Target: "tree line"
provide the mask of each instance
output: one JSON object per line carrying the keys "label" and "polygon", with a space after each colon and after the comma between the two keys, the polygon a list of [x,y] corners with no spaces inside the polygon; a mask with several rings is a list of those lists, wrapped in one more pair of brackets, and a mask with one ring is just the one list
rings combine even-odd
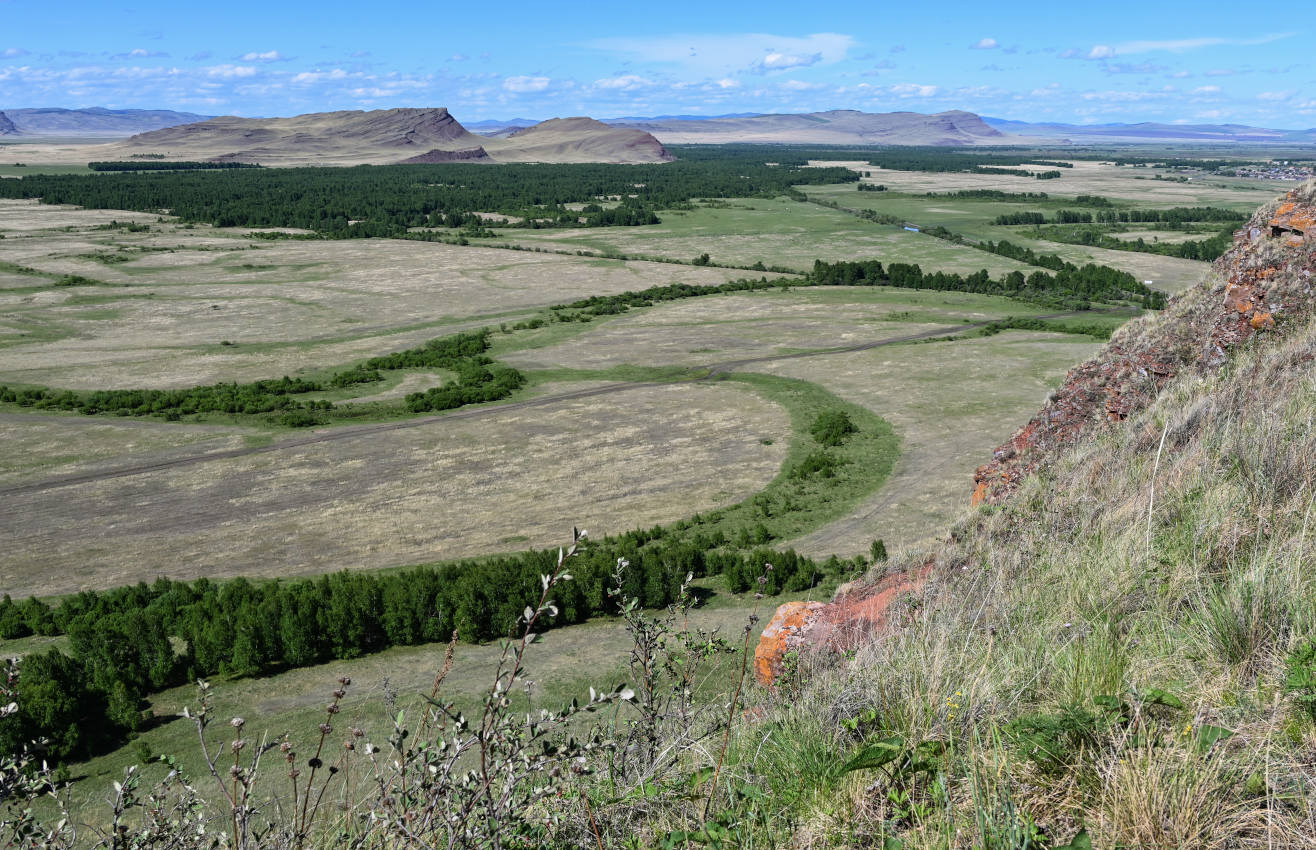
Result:
{"label": "tree line", "polygon": [[830,263],[818,260],[810,273],[811,280],[822,285],[886,285],[940,291],[959,291],[1016,298],[1071,309],[1088,309],[1093,302],[1133,302],[1148,309],[1161,309],[1165,302],[1165,295],[1144,285],[1127,272],[1093,264],[1080,267],[1065,262],[1053,274],[1039,270],[1026,276],[1022,271],[1012,271],[993,279],[986,269],[967,275],[944,272],[924,273],[917,264],[891,263],[885,266],[879,261],[840,261]]}
{"label": "tree line", "polygon": [[172,171],[223,170],[259,168],[263,167],[253,163],[231,162],[138,160],[134,161],[104,161],[88,162],[88,168],[93,171],[102,172]]}
{"label": "tree line", "polygon": [[152,416],[175,422],[186,416],[209,413],[258,415],[278,413],[277,423],[297,428],[319,424],[337,408],[328,400],[303,400],[297,396],[383,380],[382,372],[415,368],[431,368],[455,371],[458,379],[422,393],[411,393],[403,400],[411,412],[442,410],[503,399],[525,384],[524,374],[487,358],[490,332],[482,329],[434,339],[419,347],[368,359],[362,364],[337,371],[324,381],[288,377],[244,383],[221,383],[174,390],[136,389],[85,391],[0,385],[0,401],[38,409],[71,411],[87,415]]}
{"label": "tree line", "polygon": [[[1174,226],[1200,222],[1216,222],[1241,223],[1247,219],[1247,215],[1231,210],[1209,207],[1177,207],[1166,209],[1130,209],[1089,211],[1062,209],[1057,211],[1049,223],[1063,224],[1118,223],[1162,223]],[[1043,212],[1030,211],[999,215],[992,223],[998,225],[1041,225],[1049,222]]]}
{"label": "tree line", "polygon": [[1233,246],[1233,228],[1228,226],[1210,238],[1177,242],[1148,242],[1142,237],[1132,240],[1122,240],[1093,227],[1076,229],[1049,228],[1041,233],[1045,238],[1064,243],[1154,254],[1210,262],[1218,258]]}
{"label": "tree line", "polygon": [[94,175],[36,175],[0,183],[0,198],[39,198],[46,203],[158,213],[166,210],[183,221],[228,226],[296,227],[334,238],[399,236],[416,227],[472,226],[475,212],[492,212],[525,219],[525,226],[552,224],[578,226],[582,215],[565,205],[620,201],[620,207],[592,211],[583,216],[588,226],[611,226],[653,223],[653,211],[691,202],[694,198],[774,196],[786,193],[793,185],[855,182],[859,176],[847,168],[807,168],[800,165],[766,164],[772,153],[759,149],[752,155],[723,154],[659,165],[563,164],[507,164],[494,167],[465,163],[416,165],[182,171],[136,172]]}

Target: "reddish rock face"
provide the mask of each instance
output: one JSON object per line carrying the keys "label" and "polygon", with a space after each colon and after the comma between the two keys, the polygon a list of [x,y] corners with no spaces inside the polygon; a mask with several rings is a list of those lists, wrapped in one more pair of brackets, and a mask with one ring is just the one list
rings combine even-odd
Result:
{"label": "reddish rock face", "polygon": [[1150,403],[1173,376],[1185,370],[1210,370],[1224,363],[1225,352],[1256,334],[1275,330],[1278,322],[1304,315],[1312,311],[1311,275],[1316,267],[1316,184],[1309,183],[1292,191],[1273,213],[1260,213],[1235,235],[1234,247],[1215,263],[1215,269],[1225,281],[1222,298],[1203,286],[1190,289],[1173,300],[1168,309],[1169,319],[1160,326],[1136,325],[1119,333],[1097,357],[1073,369],[1045,408],[995,452],[993,460],[979,468],[974,475],[973,505],[998,503],[1010,497],[1024,478],[1054,458],[1060,448],[1076,441],[1083,432],[1121,422]]}

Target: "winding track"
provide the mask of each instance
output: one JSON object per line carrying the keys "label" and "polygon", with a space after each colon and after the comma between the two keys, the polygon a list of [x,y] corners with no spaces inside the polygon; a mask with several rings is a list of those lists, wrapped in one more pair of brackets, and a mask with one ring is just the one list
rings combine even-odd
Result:
{"label": "winding track", "polygon": [[[838,347],[730,360],[690,368],[692,372],[706,372],[701,376],[674,382],[621,382],[502,404],[471,408],[399,421],[342,427],[287,439],[267,445],[246,447],[174,458],[157,462],[59,477],[0,488],[0,497],[24,495],[93,482],[132,476],[226,459],[268,453],[361,436],[425,426],[445,421],[470,419],[499,414],[503,412],[550,406],[562,402],[612,394],[669,383],[700,382],[712,381],[743,367],[764,363],[868,350],[891,345],[956,334],[981,328],[999,320],[994,319],[975,323],[950,325],[921,332]],[[1064,318],[1081,314],[1073,311],[1036,316],[1040,319]],[[0,517],[9,511],[0,507]]]}

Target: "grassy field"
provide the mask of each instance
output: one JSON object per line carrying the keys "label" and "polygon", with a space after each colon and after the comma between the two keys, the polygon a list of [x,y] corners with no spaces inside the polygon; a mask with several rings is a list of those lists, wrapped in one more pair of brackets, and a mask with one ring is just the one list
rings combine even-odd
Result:
{"label": "grassy field", "polygon": [[1014,261],[923,237],[894,226],[871,223],[832,209],[802,204],[783,197],[774,199],[720,200],[698,205],[693,211],[663,211],[661,224],[619,228],[591,228],[539,231],[512,229],[500,231],[497,239],[488,241],[639,256],[653,256],[688,261],[707,252],[713,262],[740,265],[765,264],[804,272],[810,269],[815,259],[833,260],[871,258],[887,262],[919,263],[923,268],[970,273],[986,267],[993,275],[1027,267]]}
{"label": "grassy field", "polygon": [[[242,230],[190,229],[141,214],[82,210],[6,200],[0,208],[0,318],[0,380],[74,388],[141,387],[170,388],[226,380],[248,380],[300,374],[407,347],[455,330],[522,318],[561,301],[676,283],[707,285],[745,276],[743,272],[642,262],[630,262],[394,240],[271,241],[247,238]],[[95,229],[112,221],[150,224],[150,233]],[[79,275],[104,286],[55,286],[64,275]]]}
{"label": "grassy field", "polygon": [[304,575],[346,568],[374,568],[521,549],[535,541],[553,539],[577,526],[611,532],[668,521],[746,499],[776,476],[788,444],[789,421],[783,409],[736,385],[636,386],[605,404],[588,397],[543,409],[500,412],[470,420],[433,420],[421,425],[316,443],[273,446],[271,451],[37,491],[6,494],[0,513],[7,543],[0,557],[0,584],[16,597],[108,587],[158,576]]}
{"label": "grassy field", "polygon": [[[1033,237],[1028,226],[1003,226],[992,224],[998,215],[1027,211],[1051,212],[1063,208],[1074,208],[1077,195],[1107,196],[1124,208],[1155,208],[1213,206],[1248,213],[1275,194],[1277,188],[1271,181],[1202,177],[1186,182],[1155,179],[1158,171],[1076,159],[1073,169],[1062,169],[1062,178],[1044,181],[1013,176],[889,171],[859,162],[849,164],[856,170],[870,174],[862,182],[887,185],[889,192],[858,192],[853,185],[813,186],[802,189],[810,198],[847,207],[892,215],[925,227],[940,226],[974,240],[1006,240],[1080,264],[1093,262],[1121,269],[1163,291],[1177,292],[1200,280],[1207,273],[1207,263],[1158,255],[1060,244]],[[1047,200],[926,197],[930,193],[948,193],[979,188],[1018,193],[1047,193]],[[1211,233],[1187,235],[1180,231],[1160,231],[1149,227],[1127,234],[1128,239],[1159,237],[1159,241],[1172,242],[1204,238]]]}

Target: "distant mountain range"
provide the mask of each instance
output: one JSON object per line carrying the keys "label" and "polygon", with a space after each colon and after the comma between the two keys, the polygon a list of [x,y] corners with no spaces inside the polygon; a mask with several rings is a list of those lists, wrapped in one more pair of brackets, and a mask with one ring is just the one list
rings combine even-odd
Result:
{"label": "distant mountain range", "polygon": [[988,125],[1002,132],[1055,141],[1062,140],[1073,142],[1143,142],[1162,141],[1208,143],[1277,144],[1305,144],[1316,143],[1316,129],[1300,130],[1285,130],[1261,128],[1235,124],[1172,124],[1148,122],[1142,123],[1116,123],[1089,125],[1079,125],[1059,123],[1032,123],[984,116],[983,121]]}
{"label": "distant mountain range", "polygon": [[127,136],[173,126],[207,120],[210,116],[166,110],[141,110],[137,109],[115,110],[96,107],[83,109],[45,108],[6,109],[0,112],[0,135],[77,137],[84,136],[107,138]]}
{"label": "distant mountain range", "polygon": [[686,117],[627,120],[619,119],[615,125],[649,132],[665,144],[690,143],[754,143],[852,145],[940,145],[949,146],[1005,144],[1021,141],[985,123],[975,114],[957,110],[928,115],[914,112],[868,113],[852,110],[834,110],[805,114],[765,114],[742,117],[698,118]]}
{"label": "distant mountain range", "polygon": [[932,114],[909,112],[876,113],[842,110],[797,114],[736,113],[716,116],[670,115],[613,118],[598,122],[590,118],[481,120],[462,126],[444,109],[407,109],[321,113],[285,118],[259,119],[209,116],[165,110],[113,110],[96,107],[84,109],[49,108],[0,110],[0,138],[22,140],[132,137],[105,151],[103,158],[158,152],[170,158],[220,158],[276,164],[486,161],[652,162],[670,159],[662,144],[766,143],[771,144],[976,146],[1018,144],[1052,145],[1151,142],[1316,145],[1316,129],[1286,130],[1227,124],[1117,123],[1082,125],[1051,122],[1031,123],[955,110]]}
{"label": "distant mountain range", "polygon": [[472,134],[444,108],[408,108],[367,111],[344,111],[265,119],[222,117],[142,133],[117,143],[76,149],[82,161],[157,157],[172,160],[236,161],[272,165],[349,165],[463,161],[484,162],[579,162],[634,163],[665,162],[672,158],[658,141],[643,131],[604,124],[589,118],[554,119],[523,128],[506,137],[494,139]]}

